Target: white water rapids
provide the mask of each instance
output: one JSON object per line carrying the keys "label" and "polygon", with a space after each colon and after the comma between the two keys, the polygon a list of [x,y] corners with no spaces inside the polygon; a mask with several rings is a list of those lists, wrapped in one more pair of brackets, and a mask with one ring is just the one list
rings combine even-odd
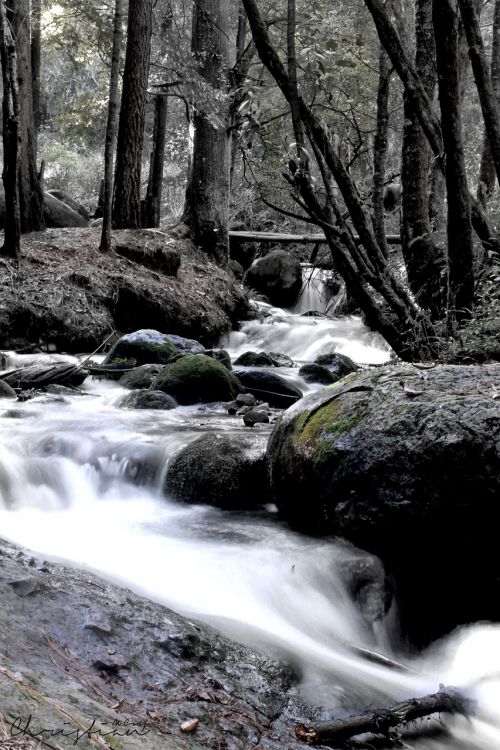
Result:
{"label": "white water rapids", "polygon": [[[232,514],[205,507],[189,507],[170,502],[161,491],[171,454],[207,430],[234,434],[244,431],[240,418],[229,417],[221,407],[183,407],[164,412],[121,410],[115,405],[124,391],[119,385],[89,381],[84,387],[86,395],[57,399],[48,395],[24,403],[0,402],[0,534],[50,559],[59,559],[92,571],[174,609],[210,623],[239,640],[263,646],[289,659],[303,671],[303,697],[318,701],[329,715],[375,705],[386,699],[396,701],[437,691],[441,683],[464,689],[477,703],[477,716],[471,721],[464,718],[443,719],[449,735],[408,739],[405,746],[428,750],[462,749],[493,750],[500,748],[500,625],[479,624],[455,633],[417,657],[401,650],[392,618],[374,628],[367,625],[346,589],[338,570],[347,548],[336,542],[304,538],[279,524],[270,511],[254,514]],[[264,318],[246,324],[228,343],[232,356],[249,349],[282,351],[297,360],[310,360],[320,353],[337,350],[365,363],[386,361],[390,355],[380,339],[366,330],[358,319],[299,318],[264,306]],[[407,664],[411,669],[403,672],[368,661],[348,644],[374,649]],[[296,370],[283,371],[298,383]],[[13,356],[10,365],[21,361]]]}

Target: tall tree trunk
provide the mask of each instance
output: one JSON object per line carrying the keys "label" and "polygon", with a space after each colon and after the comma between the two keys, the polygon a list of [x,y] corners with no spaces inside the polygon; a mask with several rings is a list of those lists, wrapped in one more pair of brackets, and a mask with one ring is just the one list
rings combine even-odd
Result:
{"label": "tall tree trunk", "polygon": [[448,211],[447,227],[449,276],[449,313],[459,319],[472,311],[474,294],[473,249],[470,205],[465,166],[461,121],[460,103],[460,82],[458,60],[458,17],[456,5],[452,0],[433,0],[433,18],[436,43],[436,53],[443,139],[446,161],[446,176]]}
{"label": "tall tree trunk", "polygon": [[154,0],[129,0],[127,39],[125,65],[123,77],[123,87],[119,123],[115,175],[115,182],[113,208],[113,223],[116,228],[139,228],[141,224],[141,172],[150,56]]}
{"label": "tall tree trunk", "polygon": [[41,123],[40,98],[41,52],[41,0],[31,0],[32,37],[31,42],[31,59],[32,81],[33,114],[34,120],[34,132],[35,142],[34,146],[35,154],[38,153],[37,143],[38,139],[38,133]]}
{"label": "tall tree trunk", "polygon": [[157,94],[154,99],[153,147],[151,152],[148,185],[143,208],[143,227],[158,227],[160,222],[163,181],[163,173],[165,153],[168,107],[168,99],[166,95]]}
{"label": "tall tree trunk", "polygon": [[19,167],[19,193],[21,224],[22,233],[46,229],[43,215],[43,194],[38,177],[36,163],[36,142],[33,103],[31,59],[31,47],[30,0],[10,0],[9,4],[12,27],[17,45],[17,61],[20,115],[20,133],[21,137]]}
{"label": "tall tree trunk", "polygon": [[[419,303],[423,307],[432,311],[433,316],[438,317],[442,314],[441,305],[443,301],[439,294],[439,277],[438,264],[442,253],[432,244],[429,211],[429,185],[430,151],[427,139],[406,91],[404,97],[404,117],[402,163],[402,246],[410,287]],[[417,0],[415,11],[415,67],[428,97],[432,101],[437,80],[435,69],[435,47],[432,18],[432,0]]]}
{"label": "tall tree trunk", "polygon": [[491,156],[499,182],[500,180],[500,116],[498,110],[497,103],[489,70],[477,12],[473,0],[458,0],[460,11],[469,49],[469,53],[482,111],[486,134],[488,138]]}
{"label": "tall tree trunk", "polygon": [[373,197],[372,201],[373,209],[373,221],[376,239],[385,256],[388,257],[388,250],[386,236],[384,210],[384,198],[385,170],[387,154],[388,140],[389,112],[388,107],[392,66],[385,50],[381,45],[379,53],[379,77],[377,97],[377,127],[374,142]]}
{"label": "tall tree trunk", "polygon": [[219,101],[223,102],[216,117],[196,108],[194,116],[194,145],[190,178],[186,191],[186,199],[183,220],[191,229],[195,243],[215,261],[222,264],[227,262],[229,255],[228,226],[229,202],[229,165],[228,104],[223,100],[228,87],[229,37],[227,32],[229,12],[228,0],[206,0],[201,4],[195,0],[193,11],[193,25],[192,48],[193,54],[199,65],[200,74],[220,96]]}
{"label": "tall tree trunk", "polygon": [[103,221],[101,239],[99,250],[103,252],[109,252],[111,245],[113,184],[114,151],[116,140],[116,128],[119,103],[119,78],[123,31],[124,0],[115,0],[115,5],[113,29],[113,41],[111,61],[110,82],[107,125],[106,130],[104,158],[104,184],[103,207]]}
{"label": "tall tree trunk", "polygon": [[2,175],[5,193],[6,209],[4,237],[4,244],[1,250],[3,254],[20,259],[20,235],[21,231],[18,183],[19,168],[20,114],[16,46],[7,17],[5,5],[5,0],[0,0],[0,49],[3,85],[3,137],[4,163]]}
{"label": "tall tree trunk", "polygon": [[[485,131],[478,185],[478,199],[485,209],[487,202],[493,193],[495,186],[495,178],[496,174],[495,167],[491,155],[488,136]],[[490,73],[497,110],[500,105],[500,0],[495,0],[492,36],[492,43]]]}

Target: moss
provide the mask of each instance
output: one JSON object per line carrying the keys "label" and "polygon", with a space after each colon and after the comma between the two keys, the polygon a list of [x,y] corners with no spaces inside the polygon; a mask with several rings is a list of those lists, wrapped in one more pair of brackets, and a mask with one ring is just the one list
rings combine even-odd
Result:
{"label": "moss", "polygon": [[361,421],[366,411],[366,396],[357,394],[348,394],[343,398],[334,399],[320,408],[314,413],[304,419],[304,415],[300,415],[295,425],[295,436],[294,443],[299,450],[309,455],[317,462],[322,462],[336,450],[339,439],[347,433],[351,432]]}
{"label": "moss", "polygon": [[200,402],[227,401],[234,399],[241,388],[236,377],[221,364],[215,360],[202,354],[196,355],[186,355],[165,367],[154,382],[152,387],[169,394],[181,405],[191,404]]}

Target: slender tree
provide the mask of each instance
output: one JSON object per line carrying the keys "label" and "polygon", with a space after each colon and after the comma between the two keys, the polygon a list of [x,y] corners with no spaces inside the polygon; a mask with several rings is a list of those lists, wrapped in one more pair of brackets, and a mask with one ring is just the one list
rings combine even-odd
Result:
{"label": "slender tree", "polygon": [[228,32],[229,10],[228,0],[206,0],[202,3],[195,0],[193,14],[192,50],[201,75],[213,90],[215,101],[219,102],[218,112],[203,111],[195,106],[194,123],[194,144],[191,171],[187,187],[183,220],[191,229],[195,243],[214,260],[222,264],[227,263],[229,254],[228,229],[229,197],[229,172],[228,95],[229,36]]}
{"label": "slender tree", "polygon": [[19,135],[20,115],[16,45],[6,13],[5,0],[0,0],[0,49],[3,85],[3,133],[4,163],[2,175],[5,193],[6,209],[4,245],[0,251],[4,254],[16,258],[20,258],[20,236],[21,230],[18,183],[19,167]]}
{"label": "slender tree", "polygon": [[[483,145],[481,163],[478,184],[478,199],[485,208],[487,201],[493,193],[495,185],[495,179],[496,175],[495,168],[491,155],[488,136],[485,131]],[[490,73],[496,105],[498,109],[500,106],[500,0],[495,0],[492,34],[492,43]]]}
{"label": "slender tree", "polygon": [[22,233],[41,230],[45,228],[43,213],[43,193],[37,172],[35,122],[33,107],[32,72],[31,63],[31,41],[30,0],[9,0],[8,7],[13,32],[17,47],[17,65],[19,94],[20,126],[19,193],[21,221],[21,229]]}
{"label": "slender tree", "polygon": [[137,228],[141,226],[141,172],[149,66],[151,46],[152,24],[154,0],[129,0],[127,39],[122,96],[118,132],[113,209],[113,223],[116,228]]}
{"label": "slender tree", "polygon": [[372,204],[373,208],[373,220],[376,239],[385,256],[389,256],[386,238],[384,211],[384,196],[385,172],[388,143],[390,82],[392,71],[392,66],[385,50],[381,45],[379,52],[379,66],[378,70],[379,78],[377,97],[377,127],[374,142],[373,194]]}
{"label": "slender tree", "polygon": [[35,155],[38,151],[37,144],[38,131],[41,124],[40,97],[41,63],[41,17],[42,13],[41,0],[31,0],[31,24],[32,28],[31,43],[31,60],[32,82],[33,115],[34,121],[34,137],[35,141],[34,145]]}
{"label": "slender tree", "polygon": [[104,163],[103,221],[100,248],[100,252],[108,252],[111,246],[113,180],[114,152],[116,140],[116,128],[119,105],[119,78],[123,31],[124,0],[115,0],[115,5],[113,29],[113,41],[111,61],[110,81],[108,113],[105,142]]}

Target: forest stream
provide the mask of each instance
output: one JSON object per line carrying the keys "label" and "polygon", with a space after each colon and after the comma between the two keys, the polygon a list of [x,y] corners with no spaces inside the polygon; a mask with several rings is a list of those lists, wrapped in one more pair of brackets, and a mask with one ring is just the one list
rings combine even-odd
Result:
{"label": "forest stream", "polygon": [[[278,522],[273,507],[263,508],[261,513],[225,513],[215,508],[174,504],[161,493],[171,455],[206,431],[230,434],[245,432],[241,418],[229,416],[221,405],[183,407],[163,412],[125,410],[115,407],[124,389],[115,383],[87,379],[82,394],[70,397],[40,396],[16,406],[0,420],[0,528],[3,537],[49,559],[62,561],[88,570],[177,611],[210,624],[236,640],[262,647],[299,667],[303,675],[301,690],[305,700],[344,714],[352,703],[372,708],[387,699],[393,702],[438,691],[440,684],[461,688],[478,703],[476,717],[443,719],[450,733],[444,737],[407,738],[404,746],[430,750],[449,748],[496,750],[500,747],[500,625],[479,624],[457,631],[418,656],[405,646],[394,605],[383,623],[369,628],[349,595],[338,570],[347,549],[344,544],[302,537]],[[280,351],[300,362],[334,349],[363,364],[382,364],[391,356],[383,342],[356,318],[299,317],[300,305],[293,313],[261,305],[261,318],[247,323],[224,343],[233,359],[243,351]],[[352,645],[381,653],[409,667],[399,670],[366,660]],[[315,387],[302,382],[295,367],[280,371],[306,393]],[[319,301],[312,295],[302,301],[302,308],[318,307]],[[7,366],[19,365],[20,357],[12,354]],[[257,428],[270,433],[272,427],[261,425]]]}

